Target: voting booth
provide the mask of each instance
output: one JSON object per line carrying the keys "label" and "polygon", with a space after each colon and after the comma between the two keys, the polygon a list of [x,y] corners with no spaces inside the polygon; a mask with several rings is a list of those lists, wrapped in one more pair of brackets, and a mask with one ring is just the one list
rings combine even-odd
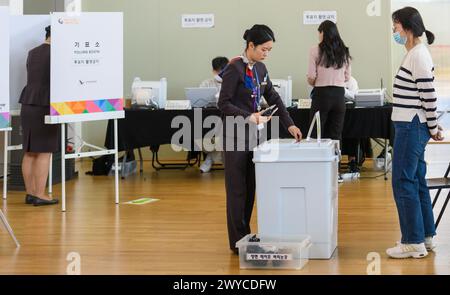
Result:
{"label": "voting booth", "polygon": [[[118,119],[123,119],[125,115],[123,108],[124,103],[123,94],[123,13],[119,12],[89,12],[80,14],[62,13],[51,13],[52,35],[51,62],[50,115],[45,117],[45,124],[61,124],[61,199],[62,211],[66,212],[65,172],[66,160],[107,155],[114,155],[114,166],[118,168]],[[85,141],[70,154],[66,154],[65,130],[66,124],[70,123],[95,121],[114,120],[114,132],[115,142],[114,149],[107,149],[90,144]],[[115,204],[119,204],[119,178],[118,169],[115,169]],[[83,153],[83,149],[89,150]]]}
{"label": "voting booth", "polygon": [[299,144],[290,139],[276,139],[264,143],[254,149],[254,158],[256,177],[257,211],[258,215],[258,234],[263,235],[285,237],[306,235],[310,236],[312,245],[309,251],[309,259],[330,259],[337,246],[338,216],[338,163],[340,159],[339,143],[328,139],[317,139],[303,140]]}

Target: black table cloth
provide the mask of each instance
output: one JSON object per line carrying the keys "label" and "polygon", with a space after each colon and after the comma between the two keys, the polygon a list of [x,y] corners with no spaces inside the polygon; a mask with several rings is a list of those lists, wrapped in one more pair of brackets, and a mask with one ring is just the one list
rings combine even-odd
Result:
{"label": "black table cloth", "polygon": [[[172,120],[178,116],[184,116],[189,119],[193,128],[194,124],[194,110],[156,110],[134,109],[125,109],[125,119],[118,120],[119,144],[119,151],[130,150],[138,148],[170,144],[172,137],[180,128],[171,128]],[[383,107],[361,108],[353,108],[347,109],[344,125],[343,138],[375,138],[392,139],[393,133],[391,117],[392,110],[392,106],[388,105]],[[290,108],[289,112],[296,125],[299,126],[304,136],[306,136],[310,125],[310,109],[302,109]],[[113,121],[109,120],[105,142],[106,148],[114,148],[114,136]],[[197,109],[197,114],[201,113],[202,121],[209,116],[216,116],[220,117],[220,111],[217,109]],[[280,122],[280,138],[289,138],[290,136]],[[204,134],[210,130],[207,128],[203,128],[202,133]],[[192,130],[192,139],[194,138]]]}

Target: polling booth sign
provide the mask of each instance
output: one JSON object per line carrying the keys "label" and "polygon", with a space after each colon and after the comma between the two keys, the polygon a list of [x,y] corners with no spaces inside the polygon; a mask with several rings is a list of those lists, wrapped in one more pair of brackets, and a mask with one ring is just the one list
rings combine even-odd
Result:
{"label": "polling booth sign", "polygon": [[51,105],[50,114],[51,118],[64,116],[66,123],[71,122],[95,120],[99,118],[104,119],[112,119],[117,118],[118,113],[122,114],[123,108],[123,17],[122,13],[86,13],[78,14],[52,13],[51,18],[52,31],[51,62]]}

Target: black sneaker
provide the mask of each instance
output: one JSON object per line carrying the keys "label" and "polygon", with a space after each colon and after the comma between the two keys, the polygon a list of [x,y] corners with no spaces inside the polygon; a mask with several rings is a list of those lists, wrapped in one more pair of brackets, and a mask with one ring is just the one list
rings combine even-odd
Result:
{"label": "black sneaker", "polygon": [[359,168],[357,162],[354,160],[353,160],[348,163],[349,173],[357,173],[359,172]]}

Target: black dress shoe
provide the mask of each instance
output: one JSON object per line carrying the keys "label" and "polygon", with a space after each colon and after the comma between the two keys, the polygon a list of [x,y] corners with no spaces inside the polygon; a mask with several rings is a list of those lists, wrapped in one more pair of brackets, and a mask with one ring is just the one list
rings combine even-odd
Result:
{"label": "black dress shoe", "polygon": [[60,203],[59,202],[57,199],[47,200],[41,199],[37,197],[36,198],[33,203],[35,207],[36,206],[40,206],[53,205]]}
{"label": "black dress shoe", "polygon": [[38,198],[32,195],[28,194],[26,194],[25,200],[25,204],[34,204],[34,202],[37,198],[38,200]]}

